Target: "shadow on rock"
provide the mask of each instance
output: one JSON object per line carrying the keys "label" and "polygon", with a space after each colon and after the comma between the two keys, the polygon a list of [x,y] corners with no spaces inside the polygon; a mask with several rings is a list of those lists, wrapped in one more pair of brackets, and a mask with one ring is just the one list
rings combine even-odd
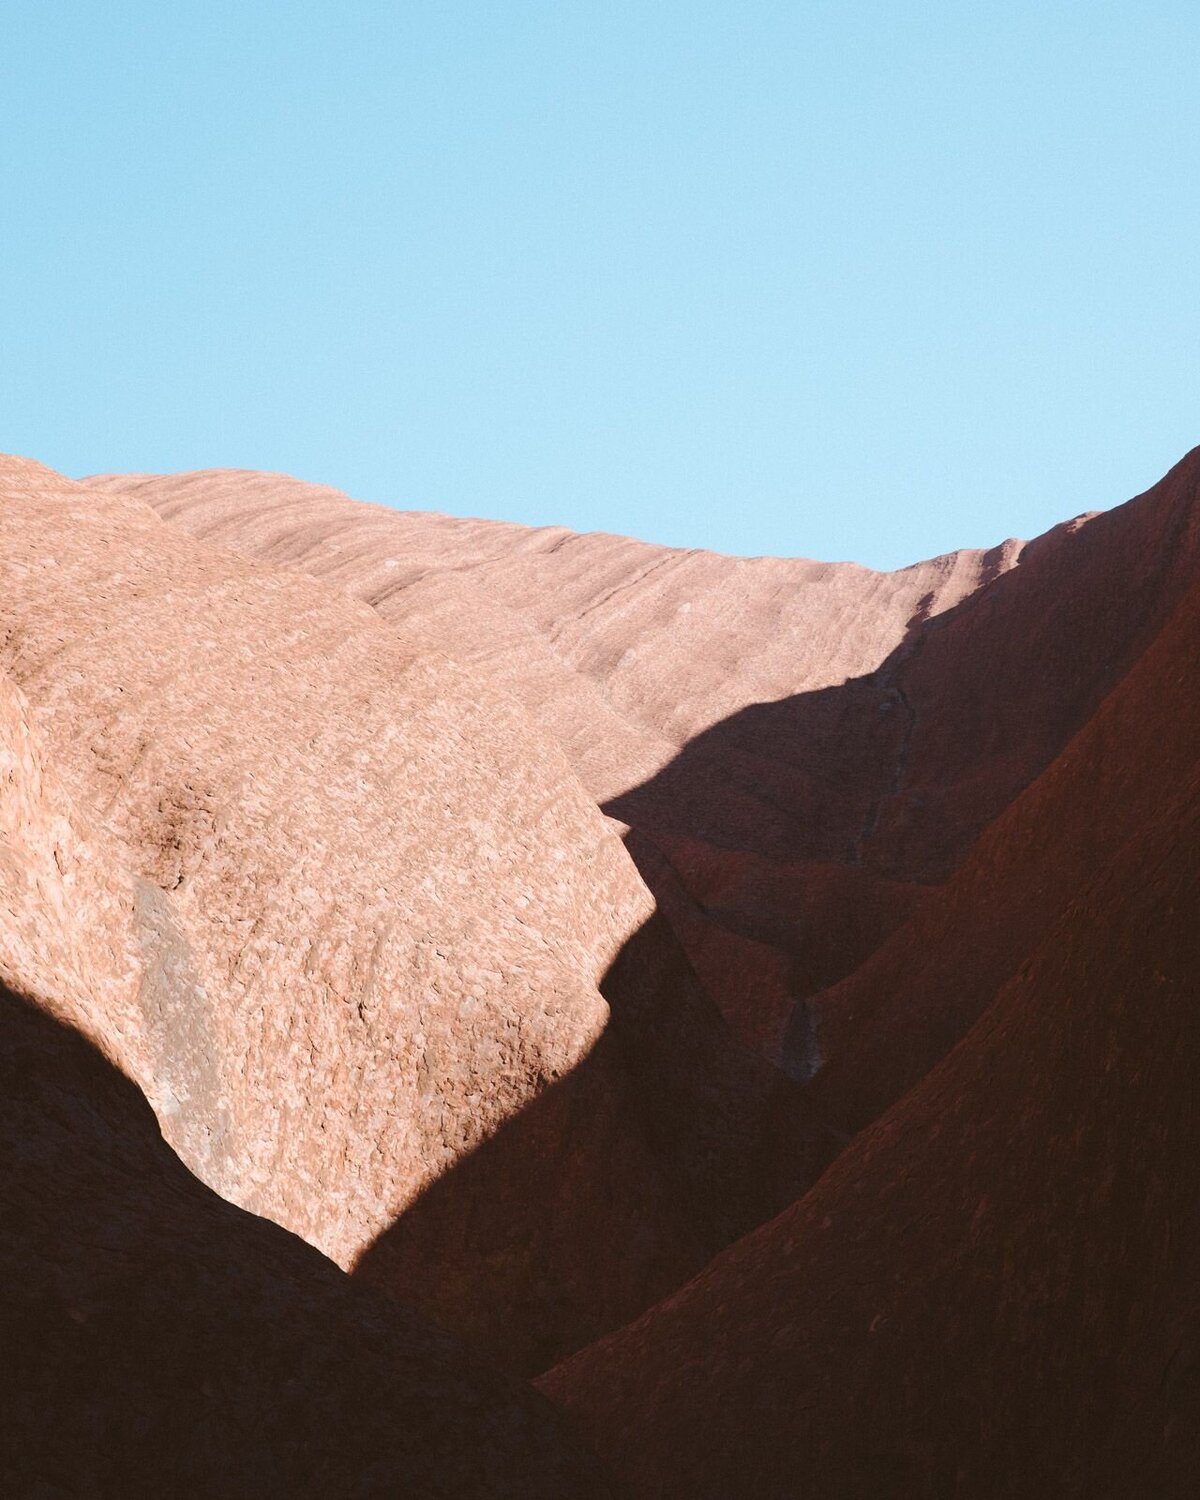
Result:
{"label": "shadow on rock", "polygon": [[656,777],[610,801],[603,810],[632,828],[627,843],[659,905],[659,914],[628,942],[603,983],[611,1024],[592,1054],[430,1187],[363,1253],[354,1274],[416,1304],[517,1371],[533,1372],[629,1320],[678,1286],[726,1245],[803,1194],[847,1140],[816,1114],[805,1085],[822,1065],[807,998],[859,966],[909,914],[927,888],[951,874],[982,829],[1051,762],[1154,637],[1186,588],[1199,550],[1195,463],[1189,459],[1143,498],[1085,523],[1069,522],[1024,548],[1015,567],[985,558],[980,588],[936,617],[923,598],[898,646],[874,673],[836,686],[746,708],[694,738]]}
{"label": "shadow on rock", "polygon": [[610,1024],[590,1055],[432,1185],[362,1254],[354,1274],[413,1304],[514,1371],[536,1373],[667,1295],[731,1241],[790,1202],[806,1187],[822,1144],[798,1086],[731,1040],[664,920],[656,915],[626,945],[601,985],[610,1007]]}
{"label": "shadow on rock", "polygon": [[144,1096],[85,1039],[11,991],[0,989],[0,1275],[0,1338],[5,1352],[0,1385],[0,1491],[12,1496],[263,1495],[363,1497],[413,1493],[508,1497],[612,1494],[606,1480],[542,1399],[473,1361],[423,1319],[370,1294],[296,1237],[223,1201],[192,1177],[165,1144]]}

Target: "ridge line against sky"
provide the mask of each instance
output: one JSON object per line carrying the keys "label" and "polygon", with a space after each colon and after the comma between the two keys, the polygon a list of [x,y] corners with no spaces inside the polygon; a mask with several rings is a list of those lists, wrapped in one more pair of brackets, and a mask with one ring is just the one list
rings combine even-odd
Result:
{"label": "ridge line against sky", "polygon": [[954,549],[1036,534],[1080,511],[1109,508],[1151,485],[1200,437],[1200,306],[1193,275],[1200,225],[1199,13],[1189,4],[720,4],[348,3],[41,5],[13,0],[0,21],[0,182],[12,211],[0,253],[0,450],[26,453],[70,474],[236,467],[280,471],[403,508],[605,531],[736,554],[798,555],[892,568]]}

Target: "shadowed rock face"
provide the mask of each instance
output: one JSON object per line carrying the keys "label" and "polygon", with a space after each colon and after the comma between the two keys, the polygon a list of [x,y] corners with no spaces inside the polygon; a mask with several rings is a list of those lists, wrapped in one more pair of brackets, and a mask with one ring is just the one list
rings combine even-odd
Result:
{"label": "shadowed rock face", "polygon": [[[164,1433],[206,1402],[242,1324],[260,1331],[266,1385],[302,1371],[275,1401],[255,1375],[212,1409],[213,1433],[253,1408],[264,1436],[229,1439],[233,1472],[263,1475],[283,1448],[326,1476],[368,1451],[348,1494],[408,1483],[435,1493],[590,1493],[601,1480],[542,1404],[375,1291],[413,1306],[514,1372],[534,1374],[637,1495],[1191,1495],[1198,1471],[1194,1333],[1196,870],[1197,480],[1194,454],[1144,497],[1040,537],[879,575],[853,566],[676,552],[623,540],[387,511],[275,475],[108,476],[77,485],[21,460],[0,466],[0,958],[13,1076],[0,1116],[14,1186],[9,1285],[40,1287],[15,1335],[48,1351],[25,1383],[39,1391],[73,1361],[96,1371],[124,1325],[153,1381],[122,1362],[111,1400],[78,1383],[79,1475],[93,1473],[119,1396]],[[197,1385],[165,1340],[171,1298],[202,1351]],[[147,1481],[120,1422],[111,1489]],[[321,1387],[331,1432],[300,1442]]]}
{"label": "shadowed rock face", "polygon": [[0,1234],[0,1333],[6,1353],[0,1380],[0,1486],[6,1495],[368,1496],[410,1494],[455,1496],[610,1495],[615,1492],[550,1407],[469,1357],[421,1318],[371,1294],[294,1236],[221,1200],[190,1175],[162,1140],[153,1115],[136,1087],[83,1038],[34,1005],[0,986],[0,1164],[5,1192]]}
{"label": "shadowed rock face", "polygon": [[[955,959],[969,988],[995,996],[960,1045],[842,1154],[806,1198],[717,1258],[703,1274],[642,1319],[554,1370],[542,1383],[644,1495],[1181,1496],[1194,1494],[1200,1459],[1195,1268],[1200,1220],[1195,1167],[1200,1140],[1195,1071],[1200,1049],[1200,931],[1195,901],[1200,884],[1200,718],[1192,689],[1200,663],[1200,589],[1193,591],[1160,639],[1050,771],[1005,813],[947,894],[939,922],[924,911],[906,947],[912,978],[875,1050],[953,1009]],[[987,935],[984,952],[972,955],[959,924]]]}

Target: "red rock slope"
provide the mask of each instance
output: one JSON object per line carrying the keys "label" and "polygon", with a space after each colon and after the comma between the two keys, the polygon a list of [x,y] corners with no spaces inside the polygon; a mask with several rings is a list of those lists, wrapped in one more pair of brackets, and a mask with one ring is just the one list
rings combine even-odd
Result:
{"label": "red rock slope", "polygon": [[786,1060],[785,1032],[798,1002],[850,974],[960,861],[978,834],[1056,755],[1153,639],[1200,560],[1194,500],[1200,463],[1193,454],[1148,494],[1111,512],[1067,523],[1031,544],[952,554],[888,575],[850,566],[679,552],[620,539],[388,511],[279,476],[224,471],[176,476],[108,476],[89,483],[144,498],[172,523],[222,545],[339,584],[414,638],[487,670],[560,745],[597,801],[636,833],[629,848],[712,998],[737,1035],[775,1061]]}
{"label": "red rock slope", "polygon": [[[732,1237],[794,1196],[771,1070],[712,1044],[712,1076],[686,1076],[656,1018],[624,1005],[615,1035],[599,984],[654,908],[625,853],[555,747],[477,671],[415,647],[364,605],[311,581],[220,553],[165,525],[141,500],[84,489],[29,463],[4,467],[0,666],[23,691],[57,778],[103,846],[71,896],[115,958],[96,1002],[119,1058],[154,1106],[168,1139],[195,1172],[230,1201],[276,1220],[348,1268],[388,1232],[368,1272],[519,1369],[537,1369],[650,1304]],[[484,1145],[507,1162],[495,1183],[458,1177],[452,1212],[426,1203],[435,1184]],[[91,993],[89,948],[72,970],[74,992]],[[570,1158],[539,1148],[543,1130],[574,1141]],[[665,944],[656,955],[687,989],[686,965]],[[594,1247],[613,1236],[625,1250],[597,1263]],[[54,969],[46,963],[14,972],[19,987]],[[428,1205],[405,1232],[395,1227],[419,1202]]]}
{"label": "red rock slope", "polygon": [[[762,1223],[659,1305],[555,1368],[543,1383],[641,1495],[1184,1495],[1197,1470],[1193,1305],[1197,923],[1198,734],[1187,688],[1197,667],[1200,458],[1194,453],[1146,496],[1028,543],[939,559],[899,573],[671,552],[631,542],[380,511],[274,475],[113,476],[80,488],[27,468],[12,480],[16,573],[0,608],[5,666],[23,686],[66,792],[95,832],[37,855],[35,889],[58,895],[61,960],[31,919],[12,969],[74,994],[92,944],[112,950],[105,992],[77,1024],[137,1079],[181,1154],[231,1198],[259,1207],[526,1370],[633,1316],[751,1224]],[[622,824],[647,891],[595,809]]]}
{"label": "red rock slope", "polygon": [[[418,1317],[374,1296],[293,1235],[224,1201],[190,1174],[164,1141],[145,1098],[128,1074],[160,1082],[159,1100],[176,1098],[170,1124],[204,1105],[208,1060],[175,1049],[181,1019],[166,1008],[197,1004],[194,984],[181,973],[170,899],[144,907],[140,882],[123,870],[117,843],[78,815],[45,760],[27,703],[8,678],[0,674],[0,1343],[0,1491],[7,1496],[109,1495],[336,1496],[398,1494],[511,1497],[614,1493],[562,1421],[527,1389],[505,1381]],[[184,1126],[183,1143],[202,1156],[197,1136]]]}
{"label": "red rock slope", "polygon": [[[1200,665],[1200,586],[1061,759],[991,832],[953,896],[953,920],[995,942],[988,902],[1002,900],[1024,945],[1019,965],[963,1041],[878,1123],[862,1133],[801,1202],[720,1256],[703,1274],[638,1322],[564,1364],[542,1382],[644,1495],[1181,1496],[1193,1494],[1200,1465],[1195,1258],[1200,1245],[1195,1176],[1200,1130],[1195,1074],[1200,1048],[1200,925],[1195,918],[1200,876],[1200,713],[1193,688]],[[930,985],[924,1002],[953,1007],[954,967],[921,954],[919,932],[908,954]],[[965,938],[953,950],[977,989],[993,971],[991,954],[973,967]],[[1047,915],[1033,921],[1027,908],[1042,897]]]}

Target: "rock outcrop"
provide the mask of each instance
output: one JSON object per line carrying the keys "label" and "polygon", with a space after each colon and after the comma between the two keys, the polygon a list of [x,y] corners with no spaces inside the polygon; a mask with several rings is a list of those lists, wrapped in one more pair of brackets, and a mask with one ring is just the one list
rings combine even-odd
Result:
{"label": "rock outcrop", "polygon": [[[1021,544],[954,554],[889,575],[852,565],[675,551],[621,538],[390,511],[281,476],[218,471],[178,476],[98,476],[87,483],[147,501],[173,526],[251,558],[319,578],[366,602],[404,637],[467,664],[510,693],[573,766],[586,790],[622,826],[637,830],[629,847],[706,990],[740,1041],[776,1062],[797,989],[793,967],[841,978],[912,904],[913,895],[862,855],[910,732],[893,687],[881,685],[923,621],[952,609],[1017,562]],[[785,935],[754,898],[754,887],[779,880],[777,866],[799,863],[791,878],[814,895],[810,921],[793,911]],[[723,883],[750,897],[746,906],[713,900],[696,859],[736,874]],[[836,935],[813,936],[834,904],[856,912]],[[827,882],[857,890],[850,903],[823,900]],[[723,982],[730,970],[742,977],[740,990]]]}
{"label": "rock outcrop", "polygon": [[12,1451],[0,1476],[13,1492],[609,1494],[586,1442],[635,1495],[1187,1496],[1200,1473],[1194,1292],[1197,1026],[1200,728],[1190,686],[1200,666],[1200,452],[1138,500],[1047,533],[880,574],[854,566],[673,551],[621,539],[385,510],[280,476],[231,471],[70,481],[25,460],[0,460],[0,1186],[10,1210],[0,1228]]}
{"label": "rock outcrop", "polygon": [[[706,1182],[682,1183],[663,1135],[643,1125],[642,1095],[658,1082],[629,1065],[598,987],[621,949],[652,914],[652,902],[616,839],[558,752],[489,681],[435,652],[419,651],[341,592],[201,546],[134,499],[90,491],[27,464],[6,471],[0,532],[7,586],[0,602],[1,666],[22,691],[62,789],[105,843],[94,861],[114,887],[95,894],[80,874],[62,925],[71,937],[85,916],[114,954],[110,992],[96,1002],[120,1060],[155,1108],[167,1140],[216,1193],[293,1231],[349,1269],[458,1163],[483,1148],[516,1155],[511,1197],[477,1196],[448,1220],[423,1213],[419,1269],[396,1236],[370,1269],[404,1277],[403,1293],[518,1370],[535,1370],[655,1300],[761,1214],[756,1199],[727,1233],[712,1231]],[[575,1163],[497,1137],[533,1104],[574,1141]],[[729,1087],[775,1097],[778,1083],[758,1064],[756,1080],[737,1069]],[[93,993],[87,958],[59,975],[79,996]],[[53,971],[48,962],[13,973],[13,984]]]}
{"label": "rock outcrop", "polygon": [[675,551],[617,538],[390,511],[280,476],[224,471],[175,476],[105,476],[89,482],[143,498],[173,524],[246,555],[325,579],[366,602],[394,626],[488,672],[564,752],[589,792],[630,835],[628,847],[714,1005],[743,1044],[805,1076],[794,1043],[808,1022],[805,1001],[854,972],[956,867],[982,830],[1061,752],[1162,627],[1200,563],[1195,501],[1200,460],[1192,454],[1148,494],[1111,512],[1069,521],[1036,541],[952,554],[887,575],[850,565]]}
{"label": "rock outcrop", "polygon": [[[1195,1166],[1200,1136],[1194,1074],[1200,1040],[1200,931],[1195,904],[1200,882],[1200,727],[1193,687],[1200,664],[1200,589],[1195,587],[1146,656],[1061,757],[984,838],[933,927],[921,918],[906,950],[913,977],[899,997],[876,991],[894,1009],[876,1052],[955,1008],[958,964],[974,997],[1004,977],[966,1037],[879,1121],[859,1134],[802,1201],[733,1247],[659,1308],[553,1371],[543,1383],[643,1495],[1188,1496],[1200,1471],[1195,1258],[1199,1246]],[[986,934],[983,953],[971,953],[970,932]]]}
{"label": "rock outcrop", "polygon": [[6,1352],[0,1382],[0,1491],[13,1496],[104,1495],[341,1496],[411,1494],[511,1497],[614,1494],[598,1467],[547,1405],[458,1347],[422,1318],[371,1293],[294,1235],[225,1201],[190,1173],[165,1141],[139,1081],[183,1152],[211,1166],[218,1143],[204,1140],[204,1117],[216,1118],[215,1055],[188,1047],[187,1013],[204,1004],[180,943],[170,896],[151,901],[102,826],[79,817],[45,757],[27,702],[7,677],[0,675],[0,1269],[0,1339]]}

